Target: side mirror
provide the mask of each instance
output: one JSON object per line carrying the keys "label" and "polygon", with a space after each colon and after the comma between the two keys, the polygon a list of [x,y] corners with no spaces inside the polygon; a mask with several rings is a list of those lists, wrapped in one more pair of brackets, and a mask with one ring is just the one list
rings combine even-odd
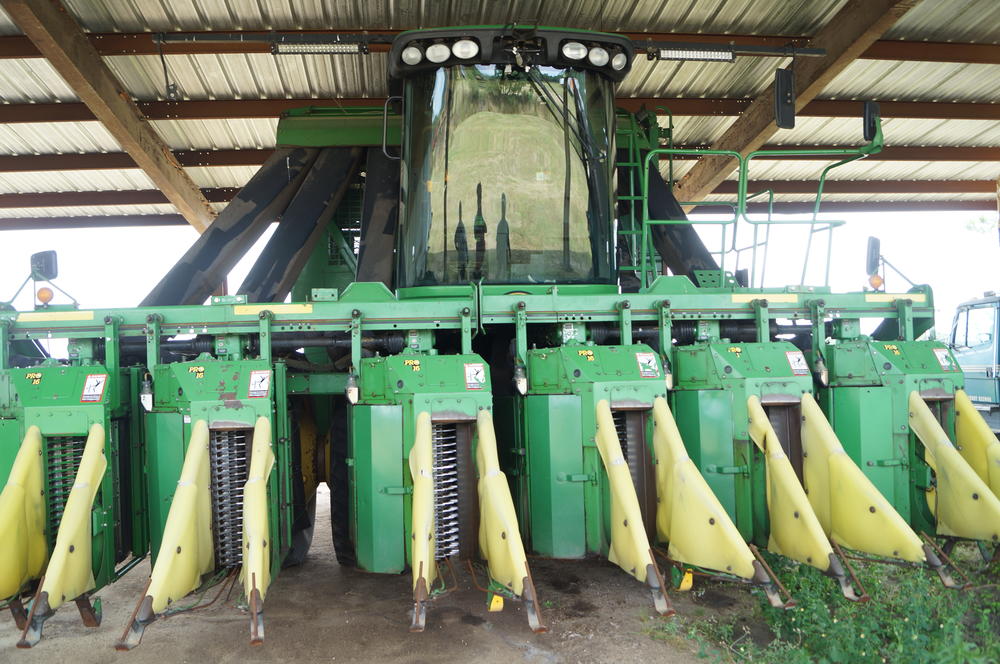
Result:
{"label": "side mirror", "polygon": [[57,263],[57,252],[52,250],[34,253],[30,258],[31,278],[36,281],[50,281],[56,278],[58,274]]}
{"label": "side mirror", "polygon": [[868,240],[866,260],[866,274],[870,276],[878,274],[880,263],[880,241],[877,237],[871,236]]}
{"label": "side mirror", "polygon": [[794,72],[790,69],[777,69],[775,73],[774,94],[774,119],[778,128],[787,129],[795,128],[795,81]]}
{"label": "side mirror", "polygon": [[877,133],[880,117],[880,107],[878,102],[870,101],[864,102],[863,121],[863,136],[865,141],[869,142],[873,140]]}

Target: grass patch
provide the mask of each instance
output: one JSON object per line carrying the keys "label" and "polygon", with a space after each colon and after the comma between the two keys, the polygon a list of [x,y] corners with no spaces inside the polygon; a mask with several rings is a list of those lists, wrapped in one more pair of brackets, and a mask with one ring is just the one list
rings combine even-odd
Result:
{"label": "grass patch", "polygon": [[[862,605],[843,600],[833,581],[813,568],[766,553],[770,563],[799,604],[788,611],[771,608],[758,590],[752,592],[760,600],[741,610],[651,622],[646,632],[653,638],[672,640],[693,640],[698,644],[700,656],[719,662],[740,661],[796,663],[818,662],[825,663],[850,662],[854,664],[893,662],[946,664],[983,664],[1000,661],[1000,590],[997,585],[998,568],[987,568],[966,549],[962,566],[976,585],[986,587],[964,592],[945,589],[930,570],[856,562],[856,571],[873,599]],[[760,633],[769,631],[769,643]],[[737,586],[725,592],[742,592]]]}

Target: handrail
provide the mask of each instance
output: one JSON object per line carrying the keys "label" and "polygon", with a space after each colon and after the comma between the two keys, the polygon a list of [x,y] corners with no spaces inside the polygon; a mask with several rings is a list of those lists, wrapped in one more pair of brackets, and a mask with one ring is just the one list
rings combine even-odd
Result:
{"label": "handrail", "polygon": [[[752,250],[750,286],[757,283],[757,248],[763,247],[763,263],[758,286],[763,287],[771,225],[809,225],[809,234],[803,261],[802,282],[805,282],[813,238],[817,232],[828,232],[824,285],[829,284],[833,229],[844,224],[843,220],[818,220],[822,196],[828,175],[834,169],[881,151],[884,142],[880,119],[878,120],[875,135],[869,143],[854,148],[812,149],[803,150],[789,149],[765,149],[752,151],[745,156],[739,152],[728,150],[666,147],[648,151],[643,162],[643,171],[641,175],[642,215],[642,228],[639,267],[642,287],[649,286],[650,272],[655,272],[655,264],[650,247],[649,226],[654,225],[686,224],[690,225],[707,224],[723,226],[721,250],[709,253],[720,256],[720,270],[724,271],[726,253],[735,253],[738,269],[741,253]],[[737,160],[738,170],[737,199],[735,203],[715,201],[681,202],[682,206],[728,206],[734,210],[734,218],[721,220],[651,219],[649,211],[649,170],[654,158],[658,162],[661,155],[676,156],[722,156]],[[811,215],[806,218],[774,219],[774,193],[772,189],[748,195],[749,169],[753,159],[783,156],[844,157],[838,161],[825,167],[821,173]],[[749,200],[768,193],[767,216],[763,219],[752,219],[748,213]],[[754,228],[752,243],[745,247],[737,247],[739,221],[744,221]],[[727,228],[730,224],[734,226],[731,247],[727,245]],[[764,238],[760,238],[758,226],[766,226]]]}

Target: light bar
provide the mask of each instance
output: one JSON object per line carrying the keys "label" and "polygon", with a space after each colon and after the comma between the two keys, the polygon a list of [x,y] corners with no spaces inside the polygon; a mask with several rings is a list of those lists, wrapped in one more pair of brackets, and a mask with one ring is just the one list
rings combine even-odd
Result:
{"label": "light bar", "polygon": [[734,62],[735,58],[735,54],[732,50],[695,48],[691,49],[671,47],[673,48],[659,48],[656,54],[656,59],[661,60],[686,61],[701,61]]}
{"label": "light bar", "polygon": [[271,45],[272,53],[277,54],[360,54],[368,52],[365,44],[361,43],[305,43],[283,42],[276,42]]}

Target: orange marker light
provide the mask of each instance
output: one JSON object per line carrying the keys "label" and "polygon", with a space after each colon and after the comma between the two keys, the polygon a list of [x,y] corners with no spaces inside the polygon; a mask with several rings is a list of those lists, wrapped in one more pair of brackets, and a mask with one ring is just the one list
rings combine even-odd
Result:
{"label": "orange marker light", "polygon": [[40,303],[44,305],[48,304],[54,297],[54,293],[52,289],[47,287],[41,287],[37,292],[37,298]]}
{"label": "orange marker light", "polygon": [[884,281],[882,277],[878,274],[874,274],[869,276],[869,283],[873,289],[878,290],[884,285]]}

